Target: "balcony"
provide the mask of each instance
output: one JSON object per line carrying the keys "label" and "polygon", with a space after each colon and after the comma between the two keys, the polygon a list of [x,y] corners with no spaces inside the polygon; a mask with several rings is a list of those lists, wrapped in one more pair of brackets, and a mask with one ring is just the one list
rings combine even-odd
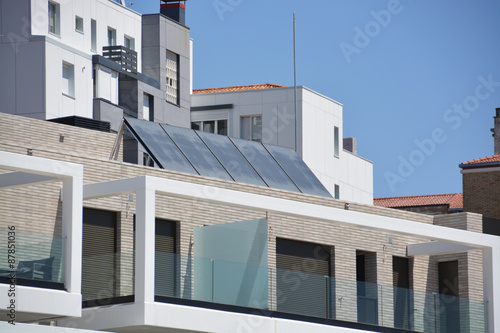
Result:
{"label": "balcony", "polygon": [[[192,256],[186,256],[156,251],[155,256],[155,276],[154,299],[156,303],[178,304],[211,309],[221,309],[238,313],[250,313],[268,317],[295,318],[305,321],[318,322],[349,327],[349,323],[366,324],[365,328],[377,326],[417,332],[487,332],[487,317],[485,303],[469,299],[347,280],[297,271],[285,270]],[[83,296],[86,306],[103,306],[112,304],[134,302],[133,253],[124,253],[111,257],[96,256],[85,261],[89,267],[94,266],[98,272],[103,267],[118,267],[114,282],[102,283],[103,279],[98,275],[91,274],[95,286],[100,288],[92,288],[90,281],[83,280]]]}
{"label": "balcony", "polygon": [[115,46],[107,46],[103,47],[103,55],[104,57],[113,61],[121,65],[121,70],[129,72],[136,74],[137,72],[137,52],[135,51],[120,45]]}
{"label": "balcony", "polygon": [[[498,315],[496,306],[497,292],[494,286],[499,272],[495,263],[500,253],[500,242],[496,237],[460,230],[451,229],[393,218],[388,221],[383,217],[264,196],[161,178],[147,176],[85,185],[84,200],[108,197],[135,192],[135,253],[118,253],[114,263],[103,264],[102,270],[114,268],[114,279],[102,278],[104,284],[98,288],[104,297],[92,296],[83,289],[83,297],[88,301],[81,318],[59,321],[60,325],[128,333],[132,329],[144,329],[152,332],[167,328],[173,332],[243,332],[255,329],[261,332],[311,331],[326,332],[334,326],[369,330],[404,330],[420,332],[486,332],[495,332]],[[263,231],[248,237],[250,229],[231,234],[208,231],[243,222],[223,223],[196,227],[190,244],[184,243],[185,254],[172,254],[155,249],[155,213],[157,201],[166,206],[176,197],[189,198],[195,202],[216,203],[252,210],[262,217],[267,212],[274,214],[287,214],[305,219],[320,220],[335,224],[412,236],[424,242],[435,238],[436,248],[419,242],[417,250],[427,250],[426,254],[449,253],[455,247],[464,252],[464,247],[483,250],[484,296],[486,302],[372,284],[314,274],[310,271],[279,270],[274,267],[272,254],[268,259],[267,240],[269,238],[267,224],[253,229]],[[92,258],[83,258],[87,265],[92,266]],[[247,238],[251,239],[250,243],[241,242]]]}
{"label": "balcony", "polygon": [[[0,223],[0,239],[3,249],[0,253],[0,315],[7,320],[22,322],[36,321],[63,316],[81,316],[81,216],[83,181],[83,167],[76,164],[5,152],[0,152],[0,186],[3,195],[0,205],[3,219]],[[40,206],[46,208],[42,212]]]}

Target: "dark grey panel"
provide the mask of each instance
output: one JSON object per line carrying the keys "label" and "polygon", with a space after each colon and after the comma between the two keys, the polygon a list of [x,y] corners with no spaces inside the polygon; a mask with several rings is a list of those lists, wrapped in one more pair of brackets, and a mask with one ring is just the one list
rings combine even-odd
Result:
{"label": "dark grey panel", "polygon": [[272,145],[265,145],[266,148],[294,182],[298,187],[304,193],[326,197],[332,197],[332,196],[299,156],[292,149],[274,146]]}
{"label": "dark grey panel", "polygon": [[227,180],[233,180],[205,144],[195,132],[196,131],[183,128],[161,124],[163,128],[174,142],[195,168],[200,175],[210,177]]}
{"label": "dark grey panel", "polygon": [[240,139],[231,139],[235,145],[255,169],[262,178],[267,183],[269,187],[291,191],[300,192],[300,191],[297,187],[278,164],[261,143]]}
{"label": "dark grey panel", "polygon": [[205,143],[233,178],[237,182],[265,186],[267,185],[247,161],[230,140],[228,137],[205,132],[195,131]]}
{"label": "dark grey panel", "polygon": [[160,125],[157,123],[139,120],[131,118],[125,118],[126,123],[131,131],[148,152],[154,160],[158,163],[160,167],[165,169],[193,174],[198,174],[198,173],[169,137]]}

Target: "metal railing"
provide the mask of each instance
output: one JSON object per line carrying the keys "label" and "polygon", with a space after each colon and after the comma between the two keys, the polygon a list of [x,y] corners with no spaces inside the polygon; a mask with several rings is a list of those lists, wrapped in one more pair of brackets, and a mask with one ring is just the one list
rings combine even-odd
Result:
{"label": "metal railing", "polygon": [[[191,256],[186,256],[162,252],[155,252],[155,296],[208,302],[227,305],[242,306],[255,309],[255,314],[271,311],[374,325],[420,332],[487,332],[486,303],[475,300],[388,286],[299,272]],[[103,292],[102,279],[95,279],[95,283],[100,285],[100,294],[108,297],[132,294],[134,289],[133,260],[133,253],[123,254],[114,257],[117,262],[111,263],[101,257],[95,257],[96,262],[105,262],[110,267],[121,267],[115,271],[114,279],[120,280],[108,284],[108,290]],[[90,295],[86,295],[84,290],[83,298],[88,300]],[[89,286],[84,279],[83,286]],[[86,259],[89,265],[93,261]]]}
{"label": "metal railing", "polygon": [[137,73],[137,53],[133,50],[120,45],[115,46],[107,46],[103,47],[103,56],[108,59],[112,60],[117,63],[120,64],[123,71],[127,71],[133,73]]}

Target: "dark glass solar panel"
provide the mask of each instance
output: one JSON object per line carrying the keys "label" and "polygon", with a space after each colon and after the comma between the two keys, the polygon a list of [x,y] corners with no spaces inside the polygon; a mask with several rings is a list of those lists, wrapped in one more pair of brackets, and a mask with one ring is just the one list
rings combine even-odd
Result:
{"label": "dark glass solar panel", "polygon": [[165,169],[193,174],[198,174],[198,173],[169,137],[162,127],[157,123],[139,120],[132,118],[125,118],[126,123],[135,136],[153,158],[161,167]]}
{"label": "dark glass solar panel", "polygon": [[161,124],[163,128],[195,168],[200,175],[210,177],[227,180],[233,180],[227,172],[201,139],[193,130]]}
{"label": "dark glass solar panel", "polygon": [[300,192],[296,185],[292,181],[278,164],[261,143],[240,139],[232,139],[231,139],[235,145],[264,180],[268,185],[269,187],[291,191]]}
{"label": "dark glass solar panel", "polygon": [[201,138],[236,182],[258,185],[267,187],[267,185],[247,161],[234,145],[228,137],[204,132],[196,131],[195,133]]}
{"label": "dark glass solar panel", "polygon": [[326,189],[305,163],[292,149],[274,146],[272,145],[264,145],[266,148],[299,188],[304,193],[326,197],[332,197],[330,193]]}

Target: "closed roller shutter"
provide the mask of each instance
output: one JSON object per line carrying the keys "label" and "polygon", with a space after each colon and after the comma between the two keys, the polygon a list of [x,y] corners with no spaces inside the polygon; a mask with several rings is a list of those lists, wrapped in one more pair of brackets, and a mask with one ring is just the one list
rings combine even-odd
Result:
{"label": "closed roller shutter", "polygon": [[156,219],[155,226],[155,295],[160,296],[175,297],[177,296],[176,289],[177,283],[176,264],[177,262],[175,253],[176,243],[176,223],[172,221]]}
{"label": "closed roller shutter", "polygon": [[331,280],[324,276],[330,276],[330,247],[317,244],[281,239],[277,239],[276,249],[277,279],[277,287],[279,296],[277,307],[278,311],[324,318],[330,316],[330,307],[327,303],[330,299],[326,294],[332,291]]}
{"label": "closed roller shutter", "polygon": [[116,264],[115,260],[116,246],[116,227],[117,215],[115,212],[84,208],[83,213],[83,230],[82,259],[82,296],[84,301],[91,300],[95,300],[115,297],[115,274]]}

